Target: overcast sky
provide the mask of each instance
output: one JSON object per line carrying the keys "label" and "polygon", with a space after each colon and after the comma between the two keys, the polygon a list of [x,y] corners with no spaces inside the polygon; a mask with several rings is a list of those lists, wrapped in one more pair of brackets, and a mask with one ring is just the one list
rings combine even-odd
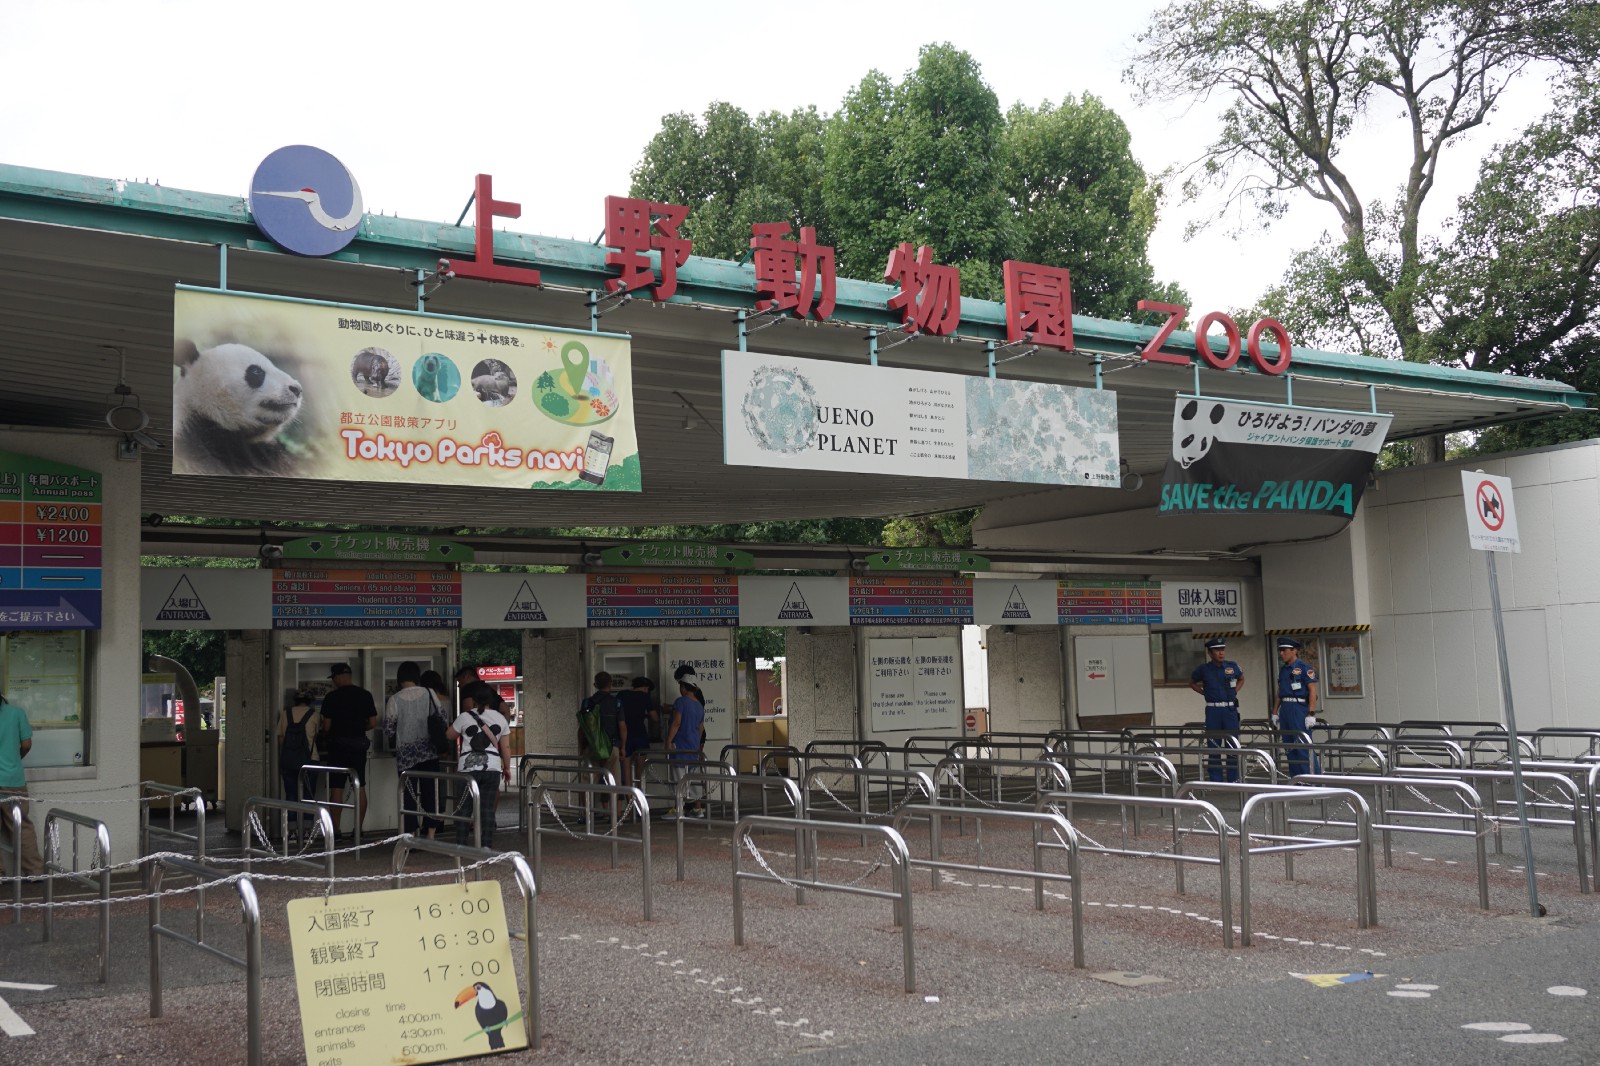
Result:
{"label": "overcast sky", "polygon": [[[496,198],[521,202],[524,213],[508,230],[590,240],[602,229],[602,197],[627,192],[630,170],[664,114],[727,100],[751,113],[810,105],[831,114],[852,85],[874,66],[899,81],[924,43],[947,40],[974,55],[1003,108],[1093,92],[1120,114],[1133,132],[1133,152],[1150,174],[1194,158],[1214,130],[1214,112],[1135,107],[1121,78],[1136,35],[1159,4],[1146,0],[991,6],[973,3],[639,3],[575,4],[337,0],[321,3],[56,0],[9,0],[0,7],[0,64],[12,91],[0,114],[0,162],[243,196],[258,161],[281,145],[304,142],[333,152],[357,175],[368,210],[451,223],[459,216],[478,172],[493,174]],[[1184,227],[1200,210],[1168,199],[1150,251],[1158,277],[1185,285],[1197,312],[1247,307],[1280,275],[1292,252],[1335,223],[1328,208],[1308,203],[1268,233],[1234,237],[1224,226],[1185,242]],[[1356,174],[1376,172],[1395,129],[1367,129]],[[1443,175],[1450,197],[1470,186],[1471,169]],[[1390,190],[1371,181],[1369,198]]]}

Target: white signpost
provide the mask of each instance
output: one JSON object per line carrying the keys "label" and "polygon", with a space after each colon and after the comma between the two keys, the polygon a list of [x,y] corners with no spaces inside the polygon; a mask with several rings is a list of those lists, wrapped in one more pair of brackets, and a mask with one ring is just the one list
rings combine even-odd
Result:
{"label": "white signpost", "polygon": [[1486,553],[1489,590],[1497,645],[1500,676],[1520,828],[1522,832],[1530,916],[1539,917],[1543,910],[1538,901],[1530,828],[1528,822],[1503,620],[1497,577],[1496,554],[1502,552],[1521,553],[1510,478],[1463,470],[1462,480],[1470,547]]}

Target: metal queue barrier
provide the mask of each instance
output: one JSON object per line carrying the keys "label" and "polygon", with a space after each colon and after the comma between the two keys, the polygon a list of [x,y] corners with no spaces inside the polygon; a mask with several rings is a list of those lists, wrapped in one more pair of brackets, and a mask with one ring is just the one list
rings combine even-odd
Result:
{"label": "metal queue barrier", "polygon": [[[1030,878],[1034,883],[1034,905],[1036,910],[1044,910],[1044,885],[1046,881],[1069,883],[1074,968],[1084,968],[1083,907],[1079,836],[1066,818],[1058,812],[984,809],[964,809],[960,815],[978,822],[997,821],[1027,824],[1032,832],[1033,869],[992,866],[982,862],[966,863],[943,859],[942,851],[941,816],[949,809],[931,804],[906,804],[896,814],[895,829],[903,831],[904,824],[915,817],[928,822],[930,854],[928,859],[908,858],[909,865],[932,870],[932,887],[935,892],[941,888],[940,870],[964,871],[978,874]],[[1068,868],[1066,874],[1045,870],[1044,857],[1047,852],[1057,850],[1066,852]],[[1046,829],[1056,834],[1055,843],[1044,838]],[[981,836],[976,838],[981,858]]]}
{"label": "metal queue barrier", "polygon": [[[931,777],[923,771],[894,770],[887,767],[847,767],[824,765],[807,767],[800,790],[802,802],[800,809],[806,818],[845,816],[858,821],[891,817],[909,801],[913,791],[919,792],[927,802],[932,803],[937,799]],[[854,788],[841,797],[823,782],[828,778],[843,778],[854,782]],[[886,806],[882,811],[875,810],[872,801],[875,783],[882,783]],[[814,800],[819,791],[833,802],[822,807]],[[896,782],[900,784],[900,799],[896,800]]]}
{"label": "metal queue barrier", "polygon": [[[1587,894],[1591,891],[1588,873],[1587,850],[1587,812],[1580,793],[1580,786],[1564,773],[1547,770],[1529,770],[1525,768],[1521,775],[1526,792],[1529,811],[1527,820],[1530,827],[1572,827],[1580,893]],[[1498,799],[1498,787],[1501,782],[1511,783],[1514,779],[1513,771],[1470,768],[1451,770],[1432,770],[1419,768],[1407,772],[1414,776],[1455,778],[1472,783],[1488,796],[1488,806],[1497,854],[1504,853],[1500,830],[1502,822],[1515,819],[1499,815],[1501,807],[1515,807],[1515,798],[1504,800]],[[1536,790],[1542,785],[1562,794],[1559,798],[1551,798]],[[1539,811],[1567,812],[1565,817],[1555,817],[1537,813]]]}
{"label": "metal queue barrier", "polygon": [[[696,767],[685,772],[675,785],[675,801],[679,811],[684,810],[689,790],[698,782],[709,794],[709,785],[716,783],[724,793],[732,786],[731,818],[712,817],[708,797],[707,816],[703,818],[678,817],[675,821],[676,851],[676,881],[685,880],[685,824],[691,822],[707,825],[729,826],[736,825],[740,818],[740,785],[750,783],[751,778],[730,772],[726,766],[713,767]],[[756,781],[761,791],[763,816],[768,814],[768,792],[773,788],[780,788],[796,817],[803,817],[804,807],[799,786],[792,779],[785,777],[763,778]]]}
{"label": "metal queue barrier", "polygon": [[[431,818],[445,824],[470,824],[473,847],[482,847],[484,817],[486,813],[493,820],[495,811],[484,812],[480,787],[470,772],[456,771],[428,771],[409,769],[397,774],[397,829],[404,829],[404,815],[409,814],[422,818]],[[407,794],[416,795],[415,790],[406,787],[416,781],[433,781],[436,812],[423,811],[420,804],[415,808],[408,808],[405,802]],[[470,814],[458,814],[463,805],[470,806]],[[446,785],[458,785],[460,789],[446,789]]]}
{"label": "metal queue barrier", "polygon": [[0,818],[4,818],[7,824],[7,834],[0,842],[0,856],[8,856],[10,873],[1,875],[11,880],[13,922],[20,924],[22,895],[22,846],[21,837],[24,800],[19,797],[0,797]]}
{"label": "metal queue barrier", "polygon": [[[315,803],[259,797],[252,797],[246,801],[243,810],[244,833],[243,852],[246,872],[251,871],[254,858],[258,857],[313,866],[317,865],[314,858],[304,853],[304,841],[315,838],[302,835],[302,849],[300,853],[291,852],[290,816],[294,815],[300,825],[307,818],[316,823],[317,833],[322,839],[322,863],[326,877],[335,878],[335,841],[331,816],[325,808]],[[261,823],[258,816],[262,812],[275,812],[279,815],[278,839],[282,841],[284,850],[280,853],[272,847],[272,836]],[[260,833],[252,833],[252,828],[260,828]],[[258,838],[264,846],[257,846]]]}
{"label": "metal queue barrier", "polygon": [[[781,768],[776,765],[779,760],[775,757],[769,761],[767,757],[768,753],[778,756],[798,758],[802,754],[799,748],[789,745],[740,744],[732,743],[723,746],[719,753],[719,762],[733,766],[736,771],[743,772],[738,764],[737,757],[742,754],[752,754],[756,756],[751,763],[751,772],[775,772],[786,776],[789,768],[786,764]],[[736,758],[730,760],[730,754]]]}
{"label": "metal queue barrier", "polygon": [[535,876],[523,856],[515,853],[496,853],[480,848],[470,848],[403,833],[396,842],[392,862],[393,887],[402,887],[402,877],[411,854],[419,852],[455,858],[458,870],[463,862],[480,863],[489,860],[507,861],[511,864],[515,881],[524,898],[526,951],[525,960],[526,995],[528,1006],[525,1012],[525,1030],[531,1049],[540,1050],[542,1038],[540,973],[538,958],[537,893]]}
{"label": "metal queue barrier", "polygon": [[859,769],[864,767],[864,760],[857,755],[832,752],[803,753],[797,756],[770,752],[762,755],[758,772],[762,776],[776,776],[772,765],[782,758],[788,765],[791,771],[786,775],[793,779],[803,778],[806,770],[813,766],[847,766]]}
{"label": "metal queue barrier", "polygon": [[[1485,829],[1487,822],[1482,800],[1476,790],[1462,780],[1359,775],[1314,774],[1295,777],[1294,784],[1310,787],[1331,786],[1372,790],[1374,815],[1370,828],[1380,833],[1385,867],[1393,867],[1391,833],[1409,833],[1464,838],[1470,838],[1474,844],[1480,908],[1490,910]],[[1428,800],[1423,792],[1444,792],[1461,802],[1463,809],[1459,812]],[[1401,789],[1410,792],[1430,806],[1420,809],[1404,809],[1394,801]],[[1428,821],[1459,821],[1471,823],[1471,828],[1446,828],[1395,821],[1406,818]],[[1290,818],[1289,824],[1315,824],[1353,828],[1355,823],[1325,819],[1319,822]]]}
{"label": "metal queue barrier", "polygon": [[[1531,771],[1558,773],[1571,779],[1578,788],[1585,807],[1589,833],[1589,854],[1597,867],[1592,872],[1591,882],[1600,881],[1600,758],[1585,758],[1574,760],[1523,760],[1523,773]],[[1492,780],[1490,784],[1491,791],[1497,792],[1496,781]]]}
{"label": "metal queue barrier", "polygon": [[[201,862],[205,856],[206,828],[208,808],[201,789],[173,786],[153,781],[139,782],[140,828],[140,854],[147,854],[155,849],[154,844],[158,840],[170,847],[187,851]],[[180,803],[185,800],[192,800],[196,826],[192,833],[177,828],[176,819]],[[163,801],[167,806],[166,826],[154,823],[153,807]]]}
{"label": "metal queue barrier", "polygon": [[[1464,750],[1467,766],[1493,768],[1510,758],[1510,736],[1503,731],[1487,731],[1478,735],[1458,737],[1457,741]],[[1522,759],[1531,760],[1537,758],[1534,744],[1529,738],[1519,735],[1517,739],[1517,748]]]}
{"label": "metal queue barrier", "polygon": [[[1421,720],[1402,720],[1395,725],[1395,737],[1403,737],[1409,735],[1441,735],[1447,737],[1453,737],[1505,731],[1504,725],[1498,722],[1486,721],[1443,719],[1425,719]],[[1462,730],[1467,732],[1456,732]]]}
{"label": "metal queue barrier", "polygon": [[[1227,821],[1218,808],[1207,801],[1186,798],[1064,792],[1044,794],[1038,801],[1040,810],[1056,811],[1061,807],[1083,802],[1162,810],[1170,813],[1172,844],[1169,851],[1160,851],[1126,847],[1110,847],[1080,836],[1078,850],[1136,858],[1150,858],[1174,863],[1176,872],[1176,893],[1186,895],[1185,865],[1216,866],[1220,872],[1220,897],[1224,947],[1233,948],[1232,895]],[[1178,814],[1186,811],[1193,813],[1211,824],[1207,834],[1216,838],[1218,851],[1215,858],[1184,853],[1183,838],[1188,831],[1180,826]]]}
{"label": "metal queue barrier", "polygon": [[[1059,786],[1056,791],[1071,791],[1071,779],[1066,769],[1060,762],[1052,760],[1023,760],[950,756],[938,763],[933,779],[936,803],[945,804],[945,784],[953,784],[963,796],[984,807],[1007,806],[1013,809],[1030,809],[1034,798],[1049,790],[1047,783]],[[1033,772],[1033,788],[1020,799],[1007,799],[1004,794],[1003,780],[1005,776],[1020,777],[1020,774],[1005,775],[1006,770],[1017,771],[1027,770]],[[969,772],[987,776],[991,798],[986,800],[969,789],[967,777]]]}
{"label": "metal queue barrier", "polygon": [[[743,886],[747,880],[779,884],[796,889],[796,904],[803,902],[806,890],[831,891],[893,901],[895,924],[901,927],[904,983],[906,993],[916,992],[909,849],[900,834],[888,825],[836,823],[756,815],[743,816],[736,825],[731,850],[734,941],[737,946],[745,946]],[[892,890],[873,889],[858,883],[833,883],[820,880],[816,863],[806,870],[806,855],[817,855],[817,837],[822,834],[856,836],[864,843],[878,838],[890,854],[894,886]],[[793,881],[780,876],[761,859],[750,835],[757,830],[792,832],[795,836],[796,870]],[[762,869],[753,871],[742,866],[748,849]]]}
{"label": "metal queue barrier", "polygon": [[[1533,742],[1536,759],[1560,761],[1587,756],[1600,756],[1600,730],[1547,727],[1519,735]],[[1560,747],[1568,750],[1559,752],[1546,749]]]}
{"label": "metal queue barrier", "polygon": [[[52,942],[54,931],[54,893],[56,879],[66,879],[99,891],[99,982],[103,984],[108,980],[110,932],[111,848],[108,828],[102,821],[54,807],[46,815],[43,855],[45,907],[43,941]],[[89,867],[86,871],[80,865],[79,828],[93,830],[94,849],[89,859]],[[71,824],[71,865],[62,865],[59,826],[63,823]]]}
{"label": "metal queue barrier", "polygon": [[[652,892],[650,814],[648,801],[642,789],[635,786],[570,782],[562,785],[536,785],[529,802],[528,844],[535,878],[542,880],[542,837],[548,833],[581,840],[604,841],[610,844],[612,869],[619,865],[619,845],[623,843],[640,848],[643,889],[643,916],[646,921],[652,920]],[[544,799],[551,788],[611,797],[609,833],[594,832],[592,805],[586,807],[587,815],[581,831],[576,831],[556,816],[557,827],[545,827],[543,818]],[[621,824],[621,804],[618,800],[625,800],[639,815],[640,837],[623,837],[618,831]]]}
{"label": "metal queue barrier", "polygon": [[[1362,930],[1376,924],[1376,882],[1372,852],[1370,811],[1364,799],[1355,791],[1343,788],[1212,782],[1189,782],[1179,788],[1179,798],[1191,798],[1196,791],[1229,792],[1245,796],[1239,818],[1240,929],[1242,946],[1252,946],[1251,917],[1251,856],[1279,853],[1285,858],[1285,878],[1293,879],[1293,857],[1295,853],[1334,849],[1350,849],[1356,853],[1357,922]],[[1287,809],[1291,803],[1337,801],[1346,803],[1352,811],[1356,829],[1356,839],[1331,839],[1289,834]],[[1248,826],[1252,815],[1265,809],[1268,823],[1265,832],[1253,833]],[[1261,846],[1252,843],[1255,839],[1267,842]]]}
{"label": "metal queue barrier", "polygon": [[[1048,733],[1038,733],[998,731],[981,733],[978,737],[975,745],[971,743],[952,745],[952,749],[964,746],[975,746],[986,750],[984,757],[997,758],[1001,757],[1020,759],[1047,759],[1052,758]],[[953,749],[950,754],[956,754]]]}
{"label": "metal queue barrier", "polygon": [[971,746],[969,738],[953,737],[946,735],[913,735],[903,738],[902,744],[889,750],[890,754],[898,754],[901,758],[901,770],[923,770],[931,773],[941,760],[954,754],[960,749]]}
{"label": "metal queue barrier", "polygon": [[198,935],[192,938],[162,925],[161,893],[165,874],[169,869],[194,877],[202,882],[224,880],[227,875],[196,862],[170,855],[155,855],[146,860],[149,871],[145,879],[150,888],[149,914],[150,1018],[163,1017],[162,938],[169,938],[194,947],[244,970],[246,975],[247,1026],[245,1037],[248,1066],[260,1066],[262,1059],[262,952],[260,908],[256,892],[249,877],[241,874],[234,882],[240,899],[245,936],[245,953],[243,957],[232,955],[206,942]]}
{"label": "metal queue barrier", "polygon": [[553,784],[568,781],[617,784],[616,779],[603,766],[597,765],[586,756],[548,753],[526,753],[521,759],[518,769],[519,812],[518,833],[526,832],[526,810],[532,790],[536,785],[543,783]]}
{"label": "metal queue barrier", "polygon": [[[1268,783],[1277,782],[1282,775],[1273,753],[1260,747],[1219,748],[1200,745],[1170,745],[1157,743],[1142,745],[1136,751],[1140,754],[1158,754],[1168,759],[1176,769],[1180,780],[1184,779],[1186,770],[1192,761],[1196,768],[1195,776],[1187,780],[1205,782],[1206,760],[1210,757],[1237,759],[1240,782],[1248,783],[1253,776],[1259,775]],[[1309,745],[1295,745],[1303,748]]]}
{"label": "metal queue barrier", "polygon": [[839,740],[817,739],[807,743],[803,753],[806,757],[819,756],[838,756],[845,755],[857,757],[863,766],[870,766],[875,759],[882,758],[886,764],[888,760],[888,748],[883,742],[872,740]]}
{"label": "metal queue barrier", "polygon": [[[1084,779],[1098,773],[1100,794],[1124,794],[1124,789],[1131,788],[1131,795],[1140,796],[1141,770],[1148,769],[1155,775],[1159,795],[1171,797],[1180,781],[1176,768],[1162,755],[1154,753],[1129,754],[1106,752],[1082,752],[1062,760],[1069,763],[1069,775],[1075,777],[1081,786]],[[1108,766],[1126,767],[1118,774],[1117,787],[1113,788],[1108,773]],[[1140,833],[1140,805],[1133,805],[1133,832]],[[1079,763],[1095,766],[1097,770],[1080,770]],[[1071,818],[1071,809],[1069,804],[1067,817]]]}
{"label": "metal queue barrier", "polygon": [[[348,778],[344,789],[350,796],[350,802],[332,803],[330,799],[315,799],[311,801],[329,810],[337,832],[339,816],[335,811],[350,810],[353,826],[353,841],[356,847],[361,847],[362,832],[359,802],[365,794],[365,785],[360,774],[345,767],[311,763],[301,768],[300,783],[303,795],[319,796],[318,782],[326,787],[331,775],[342,775]],[[330,790],[324,795],[332,795]]]}

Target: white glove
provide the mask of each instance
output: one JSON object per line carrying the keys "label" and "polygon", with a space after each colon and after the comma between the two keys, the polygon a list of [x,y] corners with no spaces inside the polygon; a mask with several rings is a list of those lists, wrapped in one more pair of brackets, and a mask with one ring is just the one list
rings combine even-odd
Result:
{"label": "white glove", "polygon": [[1305,721],[1305,724],[1308,729],[1314,727],[1318,724],[1316,717],[1312,715],[1308,715]]}
{"label": "white glove", "polygon": [[1277,715],[1272,715],[1270,719],[1273,728],[1279,728],[1279,719]]}

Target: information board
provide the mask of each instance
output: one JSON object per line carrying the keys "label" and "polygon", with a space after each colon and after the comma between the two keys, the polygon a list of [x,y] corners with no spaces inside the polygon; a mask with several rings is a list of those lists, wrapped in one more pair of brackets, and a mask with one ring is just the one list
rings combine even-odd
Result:
{"label": "information board", "polygon": [[952,625],[973,624],[973,584],[971,578],[954,576],[877,575],[851,575],[849,590],[850,625]]}
{"label": "information board", "polygon": [[959,639],[951,636],[930,637],[872,638],[868,640],[868,698],[873,732],[922,731],[957,727],[962,720],[963,702]]}
{"label": "information board", "polygon": [[519,991],[499,882],[487,881],[297,899],[287,903],[291,945],[308,1066],[354,1066],[366,1063],[430,1063],[528,1047]]}
{"label": "information board", "polygon": [[460,573],[440,570],[306,570],[286,569],[274,571],[272,586],[272,623],[274,628],[460,628],[462,615]]}
{"label": "information board", "polygon": [[11,452],[0,452],[0,629],[97,629],[101,623],[102,567],[102,476],[97,472]]}
{"label": "information board", "polygon": [[672,574],[668,575],[622,574],[589,574],[587,584],[587,625],[592,628],[649,626],[695,627],[730,627],[738,625],[738,578],[733,575]]}
{"label": "information board", "polygon": [[1057,585],[1057,607],[1060,624],[1158,624],[1162,622],[1162,591],[1160,582],[1129,579],[1060,579]]}

